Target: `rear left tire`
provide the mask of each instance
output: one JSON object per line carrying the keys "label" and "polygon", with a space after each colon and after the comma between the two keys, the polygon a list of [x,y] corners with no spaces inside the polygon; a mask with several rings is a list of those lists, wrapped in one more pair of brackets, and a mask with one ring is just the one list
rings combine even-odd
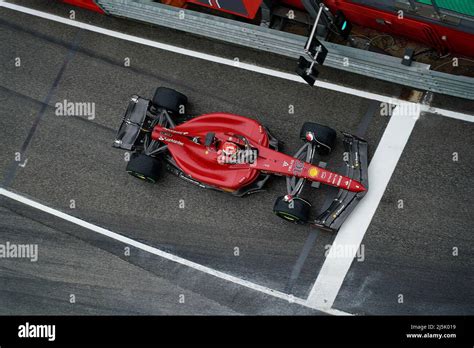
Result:
{"label": "rear left tire", "polygon": [[154,183],[158,180],[160,173],[161,166],[161,162],[156,158],[140,153],[133,153],[127,165],[126,170],[129,174],[135,177],[148,182]]}

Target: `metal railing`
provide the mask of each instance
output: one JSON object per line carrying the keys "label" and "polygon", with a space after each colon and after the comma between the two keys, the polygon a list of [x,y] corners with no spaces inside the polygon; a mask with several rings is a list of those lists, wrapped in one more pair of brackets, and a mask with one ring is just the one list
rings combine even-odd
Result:
{"label": "metal railing", "polygon": [[[297,58],[304,53],[304,48],[307,38],[302,36],[219,17],[166,5],[148,0],[96,0],[97,4],[107,13],[114,16],[129,18],[194,34],[292,58]],[[401,64],[401,59],[394,57],[327,42],[323,42],[329,52],[325,62],[326,66],[415,88],[448,95],[474,100],[474,78],[460,76],[429,70],[430,66],[425,64],[415,62],[409,67]]]}

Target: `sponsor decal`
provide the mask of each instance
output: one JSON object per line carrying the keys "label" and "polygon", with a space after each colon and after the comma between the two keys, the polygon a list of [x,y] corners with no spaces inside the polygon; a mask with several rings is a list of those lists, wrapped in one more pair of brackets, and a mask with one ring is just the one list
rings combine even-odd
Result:
{"label": "sponsor decal", "polygon": [[170,138],[160,137],[159,140],[162,141],[169,143],[173,143],[181,146],[184,146],[184,143],[180,141]]}
{"label": "sponsor decal", "polygon": [[288,172],[292,172],[294,163],[294,160],[291,160],[288,168]]}
{"label": "sponsor decal", "polygon": [[302,172],[304,167],[304,162],[300,161],[301,160],[296,160],[295,166],[293,170],[293,174],[296,175],[294,176],[301,175]]}
{"label": "sponsor decal", "polygon": [[200,186],[200,187],[204,188],[206,187],[199,182],[187,176],[182,173],[181,174],[180,172],[179,177],[193,184]]}
{"label": "sponsor decal", "polygon": [[239,183],[240,183],[244,182],[247,178],[247,176],[244,176],[240,178]]}
{"label": "sponsor decal", "polygon": [[345,207],[345,205],[341,205],[341,207],[334,213],[333,218],[335,218],[342,212]]}
{"label": "sponsor decal", "polygon": [[317,176],[319,172],[317,168],[315,167],[311,167],[308,171],[309,176],[313,178]]}
{"label": "sponsor decal", "polygon": [[179,131],[172,129],[165,128],[167,132],[168,132],[180,135],[188,135],[189,133],[190,132],[185,132]]}

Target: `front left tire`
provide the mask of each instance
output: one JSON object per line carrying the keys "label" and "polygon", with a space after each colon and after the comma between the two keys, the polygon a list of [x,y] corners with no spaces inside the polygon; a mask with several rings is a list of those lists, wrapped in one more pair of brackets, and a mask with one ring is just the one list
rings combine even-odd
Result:
{"label": "front left tire", "polygon": [[319,154],[323,156],[329,155],[334,148],[336,143],[337,136],[337,132],[333,129],[327,126],[321,125],[317,123],[311,122],[305,122],[302,127],[300,133],[300,137],[302,140],[311,142],[316,144],[316,148]]}

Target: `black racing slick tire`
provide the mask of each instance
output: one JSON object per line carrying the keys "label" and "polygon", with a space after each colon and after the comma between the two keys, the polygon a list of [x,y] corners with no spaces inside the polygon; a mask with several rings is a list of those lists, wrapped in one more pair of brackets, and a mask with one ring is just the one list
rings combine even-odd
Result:
{"label": "black racing slick tire", "polygon": [[334,148],[337,138],[337,132],[333,129],[327,126],[326,126],[311,122],[307,122],[303,124],[300,133],[300,138],[305,141],[309,141],[314,143],[319,154],[324,156],[329,155]]}
{"label": "black racing slick tire", "polygon": [[155,183],[158,179],[160,174],[161,162],[156,158],[140,153],[133,153],[127,165],[126,170],[129,174],[135,177],[140,179],[151,183]]}
{"label": "black racing slick tire", "polygon": [[173,89],[168,88],[164,87],[158,87],[156,90],[152,101],[155,106],[163,108],[176,114],[183,113],[185,111],[181,108],[185,108],[188,101],[188,98],[183,94]]}
{"label": "black racing slick tire", "polygon": [[307,201],[299,197],[294,197],[291,201],[286,201],[285,196],[281,196],[276,199],[273,210],[274,213],[281,218],[290,222],[301,224],[307,223],[309,219],[311,204]]}

